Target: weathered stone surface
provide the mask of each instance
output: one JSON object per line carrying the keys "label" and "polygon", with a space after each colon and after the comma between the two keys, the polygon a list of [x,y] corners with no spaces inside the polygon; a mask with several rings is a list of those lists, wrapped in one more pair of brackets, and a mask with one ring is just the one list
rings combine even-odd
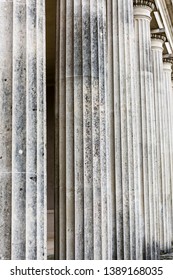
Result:
{"label": "weathered stone surface", "polygon": [[12,16],[13,12],[12,1],[4,0],[0,2],[0,259],[11,259],[11,182],[12,178],[11,171],[11,161],[12,139],[12,39],[13,41],[12,33],[12,29],[13,25]]}
{"label": "weathered stone surface", "polygon": [[155,244],[156,241],[154,237],[154,204],[153,204],[156,174],[155,173],[155,153],[156,149],[155,144],[155,131],[154,114],[155,116],[154,107],[153,84],[152,70],[151,49],[151,40],[150,29],[151,13],[153,6],[153,1],[134,1],[135,35],[135,54],[136,62],[135,60],[136,68],[136,100],[137,136],[138,154],[139,174],[139,178],[137,194],[139,198],[139,207],[137,211],[139,214],[139,230],[138,228],[139,243],[137,255],[137,259],[154,259],[156,245]]}
{"label": "weathered stone surface", "polygon": [[22,30],[26,30],[26,3],[22,3],[18,1],[13,1],[14,20],[13,21],[13,66],[13,116],[12,151],[12,259],[25,259],[26,241],[26,232],[25,228],[26,220],[25,214],[26,196],[26,93],[25,95],[26,89],[26,33]]}
{"label": "weathered stone surface", "polygon": [[[155,0],[57,0],[56,73],[55,122],[55,258],[68,260],[119,259],[158,259],[161,252],[170,252],[173,238],[173,192],[172,188],[173,178],[173,97],[171,85],[171,62],[168,58],[162,61],[162,47],[164,39],[161,35],[153,34],[151,43],[150,25],[151,13],[155,6]],[[45,0],[0,0],[0,259],[46,259],[47,243],[47,183],[46,132],[45,53]],[[160,258],[173,258],[170,254]],[[134,7],[134,21],[133,16],[133,3]]]}
{"label": "weathered stone surface", "polygon": [[27,30],[27,71],[26,84],[27,88],[26,99],[26,259],[46,259],[46,240],[47,236],[46,223],[46,216],[47,206],[46,199],[47,195],[46,184],[46,103],[45,80],[45,2],[40,0],[41,1],[29,0],[26,11],[27,20],[26,24]]}
{"label": "weathered stone surface", "polygon": [[161,254],[160,256],[160,260],[173,260],[173,248],[171,247],[170,253],[165,254]]}
{"label": "weathered stone surface", "polygon": [[57,150],[57,156],[59,156],[59,180],[57,183],[59,187],[59,191],[57,191],[56,198],[59,215],[56,215],[56,223],[61,223],[62,227],[57,230],[56,236],[59,236],[59,250],[56,249],[56,258],[63,259],[108,259],[107,232],[107,190],[106,167],[106,104],[105,95],[106,79],[105,66],[106,60],[105,37],[106,19],[105,15],[106,9],[104,1],[72,1],[68,1],[64,6],[64,1],[60,1],[60,17],[57,25],[60,38],[59,45],[59,53],[57,53],[57,101],[59,108],[59,124],[59,137],[55,140],[59,142],[59,153]]}
{"label": "weathered stone surface", "polygon": [[47,117],[46,92],[46,32],[45,28],[46,24],[46,14],[45,1],[41,0],[37,0],[37,8],[36,6],[37,14],[37,259],[41,260],[42,259],[47,260],[47,199]]}
{"label": "weathered stone surface", "polygon": [[107,1],[108,9],[107,17],[108,31],[108,71],[107,104],[107,130],[108,152],[108,174],[109,198],[108,202],[109,228],[109,259],[136,259],[135,241],[136,237],[135,230],[135,193],[134,184],[135,179],[134,174],[134,155],[135,143],[133,139],[134,134],[133,130],[134,104],[134,90],[133,77],[134,73],[133,52],[134,49],[133,42],[134,31],[133,26],[133,5],[132,1]]}
{"label": "weathered stone surface", "polygon": [[[105,2],[95,1],[81,1],[67,2],[67,6],[61,0],[58,4],[57,36],[56,105],[56,155],[59,159],[59,179],[56,175],[56,244],[56,258],[63,259],[136,259],[135,245],[135,218],[134,161],[133,146],[137,149],[133,140],[133,120],[135,112],[134,103],[133,72],[133,10],[132,1],[128,1],[128,5],[125,9],[124,2],[108,1],[108,57],[108,90],[106,82],[106,11]],[[119,22],[114,21],[115,18],[119,18]],[[113,56],[113,64],[109,63]],[[127,64],[124,57],[128,58]],[[119,35],[119,42],[116,40]],[[116,116],[115,121],[112,115]]]}
{"label": "weathered stone surface", "polygon": [[0,200],[0,230],[0,259],[47,259],[46,253],[47,231],[46,226],[47,208],[46,199],[47,195],[46,184],[46,105],[45,78],[45,2],[41,0],[15,0],[11,1],[0,1],[0,25],[1,29],[0,36],[0,110]]}

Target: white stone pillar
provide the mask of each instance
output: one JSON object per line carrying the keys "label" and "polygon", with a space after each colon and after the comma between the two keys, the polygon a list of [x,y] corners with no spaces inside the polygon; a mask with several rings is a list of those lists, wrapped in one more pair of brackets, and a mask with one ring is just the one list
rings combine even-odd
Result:
{"label": "white stone pillar", "polygon": [[152,39],[151,43],[152,47],[152,59],[153,67],[154,89],[154,104],[155,108],[156,128],[156,137],[155,142],[156,140],[157,158],[157,172],[156,183],[154,193],[155,193],[154,206],[154,215],[155,213],[154,220],[155,230],[156,250],[156,254],[155,258],[158,259],[160,254],[159,249],[163,252],[164,244],[164,218],[163,191],[165,183],[164,182],[164,178],[163,174],[164,170],[163,149],[163,143],[162,139],[163,131],[162,115],[163,117],[161,101],[162,103],[163,85],[163,44],[166,39],[164,36],[157,34],[152,34]]}
{"label": "white stone pillar", "polygon": [[57,66],[56,105],[56,112],[60,116],[56,123],[59,128],[59,135],[56,140],[56,148],[59,141],[59,151],[56,151],[56,155],[59,156],[59,170],[55,171],[59,173],[58,185],[59,189],[56,193],[56,200],[59,211],[56,211],[56,223],[61,224],[55,238],[58,238],[58,248],[56,248],[56,258],[63,259],[108,259],[107,208],[106,147],[106,84],[105,80],[106,76],[105,68],[106,56],[105,32],[106,24],[106,6],[105,1],[72,0],[62,1],[58,1],[59,17],[57,23],[58,33],[58,48],[56,68]]}
{"label": "white stone pillar", "polygon": [[172,117],[171,119],[172,112],[171,114],[172,109],[170,105],[171,99],[172,89],[171,82],[172,60],[170,59],[164,59],[163,68],[163,77],[164,87],[162,103],[163,109],[164,114],[163,115],[164,128],[163,132],[164,136],[164,140],[165,172],[165,198],[164,196],[165,202],[165,218],[166,222],[165,227],[165,244],[164,248],[165,252],[169,252],[171,248],[172,230],[172,225],[171,214],[172,210],[171,208],[172,182],[172,178],[173,164],[171,156],[173,147],[172,146]]}
{"label": "white stone pillar", "polygon": [[107,108],[108,112],[107,125],[108,147],[108,173],[109,199],[108,203],[109,227],[109,259],[127,259],[136,259],[135,209],[135,193],[134,186],[137,175],[137,169],[134,175],[135,161],[133,136],[135,139],[135,133],[133,133],[134,113],[134,77],[134,63],[133,59],[134,55],[134,48],[133,41],[134,37],[133,18],[133,2],[130,0],[124,0],[120,1],[108,0],[107,5],[108,54],[108,84],[107,93],[108,99]]}
{"label": "white stone pillar", "polygon": [[13,26],[12,22],[13,8],[13,1],[5,0],[0,0],[0,259],[11,259],[11,172],[12,172],[11,168],[12,130],[12,32]]}
{"label": "white stone pillar", "polygon": [[2,173],[0,173],[0,182],[2,198],[2,203],[0,202],[0,237],[0,250],[1,258],[10,259],[47,259],[47,231],[46,227],[47,207],[46,199],[47,195],[46,184],[46,110],[45,71],[45,2],[41,0],[14,0],[12,1],[0,1],[0,28],[1,26],[0,39],[0,76],[1,80],[0,85],[0,115],[0,126],[2,134],[0,141],[0,165]]}
{"label": "white stone pillar", "polygon": [[151,36],[150,29],[151,13],[154,8],[154,1],[152,0],[145,1],[139,0],[134,0],[135,35],[136,65],[136,97],[137,119],[137,131],[139,155],[138,159],[140,168],[139,183],[139,210],[139,221],[140,227],[139,231],[140,239],[139,253],[138,258],[151,259],[155,259],[155,243],[156,241],[154,235],[154,206],[153,201],[154,197],[155,169],[155,145],[154,147],[155,135],[154,110],[153,81],[151,47]]}

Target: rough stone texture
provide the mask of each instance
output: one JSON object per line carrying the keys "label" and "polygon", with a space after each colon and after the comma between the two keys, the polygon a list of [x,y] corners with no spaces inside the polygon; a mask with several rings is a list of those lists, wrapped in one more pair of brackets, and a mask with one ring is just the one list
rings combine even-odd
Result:
{"label": "rough stone texture", "polygon": [[57,24],[58,33],[59,53],[57,51],[57,88],[56,106],[60,109],[56,109],[57,115],[59,112],[59,121],[56,116],[56,124],[59,128],[56,141],[59,142],[59,152],[57,149],[56,154],[59,158],[59,176],[57,180],[56,202],[58,210],[56,210],[56,223],[61,224],[61,227],[56,226],[56,238],[59,248],[56,248],[56,258],[63,259],[108,259],[107,232],[107,199],[106,164],[106,110],[105,89],[106,85],[105,80],[105,64],[106,60],[105,51],[105,26],[106,28],[105,15],[106,10],[105,1],[74,1],[68,0],[65,5],[64,1],[58,1],[58,9],[60,6],[59,17]]}
{"label": "rough stone texture", "polygon": [[[150,14],[154,6],[154,0],[106,0],[57,0],[57,37],[55,129],[56,147],[55,167],[56,171],[55,182],[55,245],[55,259],[159,259],[159,245],[162,251],[170,252],[173,233],[173,193],[172,188],[173,161],[172,112],[173,100],[171,88],[171,63],[166,59],[164,63],[164,75],[162,71],[162,38],[153,34],[151,58]],[[46,259],[46,243],[47,239],[46,218],[47,214],[46,165],[46,105],[45,80],[45,0],[0,0],[0,259]],[[133,40],[133,2],[134,6],[136,36],[134,49]],[[136,55],[136,92],[134,88],[134,59]],[[154,90],[153,92],[151,60],[153,59]],[[164,77],[164,91],[161,86]]]}
{"label": "rough stone texture", "polygon": [[152,34],[152,56],[153,68],[154,90],[154,103],[155,107],[156,125],[156,131],[157,165],[157,182],[155,191],[155,195],[157,199],[157,203],[154,205],[155,217],[156,221],[155,226],[155,240],[157,240],[157,245],[155,258],[158,259],[160,254],[159,247],[162,252],[164,248],[164,212],[163,193],[164,185],[165,187],[164,172],[163,137],[163,121],[162,115],[163,117],[162,107],[163,83],[163,44],[166,38],[160,35],[156,34]]}
{"label": "rough stone texture", "polygon": [[37,259],[46,259],[47,257],[47,218],[46,220],[47,214],[47,132],[46,127],[47,123],[46,102],[46,49],[46,41],[45,18],[46,14],[45,5],[45,1],[41,0],[37,0],[37,8],[36,6],[37,14]]}
{"label": "rough stone texture", "polygon": [[11,172],[11,161],[12,139],[12,16],[13,12],[12,7],[12,1],[6,0],[0,1],[0,259],[11,259],[11,181],[12,177]]}
{"label": "rough stone texture", "polygon": [[0,1],[0,59],[1,63],[0,70],[0,155],[0,200],[0,238],[0,259],[47,259],[46,251],[47,233],[46,223],[47,211],[46,196],[47,198],[46,181],[46,106],[45,79],[45,2],[41,0],[16,0],[12,1]]}
{"label": "rough stone texture", "polygon": [[45,2],[41,1],[29,0],[27,3],[26,16],[27,20],[26,24],[27,30],[27,56],[26,61],[27,65],[26,88],[27,86],[26,101],[26,259],[46,259],[46,240],[47,236],[46,223],[46,213],[47,209],[46,198],[46,138],[46,104],[45,81]]}
{"label": "rough stone texture", "polygon": [[171,249],[169,253],[165,254],[161,254],[160,256],[160,260],[173,260],[173,249],[171,246]]}
{"label": "rough stone texture", "polygon": [[36,242],[37,230],[37,166],[37,82],[36,69],[37,65],[36,50],[37,41],[36,40],[36,0],[29,0],[26,9],[27,20],[26,24],[27,32],[27,62],[26,60],[27,68],[27,74],[26,81],[27,85],[26,104],[26,259],[35,259],[37,254],[36,248],[37,246]]}
{"label": "rough stone texture", "polygon": [[[108,87],[106,96],[105,71],[106,65],[105,46],[105,26],[106,14],[105,1],[79,1],[67,2],[66,7],[64,2],[58,1],[57,26],[56,95],[56,156],[59,160],[60,165],[58,169],[58,162],[56,158],[56,207],[55,211],[56,219],[56,243],[55,254],[57,259],[136,259],[135,226],[135,215],[134,162],[133,145],[136,149],[133,139],[133,120],[135,113],[134,105],[133,70],[133,7],[131,0],[125,9],[125,2],[107,1],[108,7]],[[112,89],[112,83],[116,84]],[[118,18],[119,22],[113,20]]]}
{"label": "rough stone texture", "polygon": [[155,254],[156,242],[154,234],[154,226],[155,220],[154,213],[155,181],[156,183],[155,164],[156,160],[155,158],[156,154],[155,139],[154,106],[153,83],[152,68],[151,45],[150,24],[151,18],[150,14],[152,10],[153,1],[138,1],[134,1],[135,35],[135,49],[136,51],[135,55],[136,61],[135,60],[136,68],[136,92],[137,136],[138,153],[139,175],[138,189],[136,195],[139,195],[139,207],[137,211],[139,214],[139,229],[138,234],[140,237],[138,248],[137,259],[155,259]]}
{"label": "rough stone texture", "polygon": [[26,33],[22,31],[26,29],[26,3],[17,1],[13,1],[14,20],[13,21],[14,24],[13,29],[13,65],[13,123],[12,146],[13,144],[12,153],[12,259],[25,259],[25,248],[26,236],[25,225],[26,223],[25,210],[26,200],[25,202],[26,188],[26,119],[26,94],[24,94],[26,91]]}

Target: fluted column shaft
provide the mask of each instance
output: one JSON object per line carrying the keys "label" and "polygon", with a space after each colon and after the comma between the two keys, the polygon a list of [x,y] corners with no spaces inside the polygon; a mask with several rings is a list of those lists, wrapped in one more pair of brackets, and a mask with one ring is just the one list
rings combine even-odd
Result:
{"label": "fluted column shaft", "polygon": [[[2,102],[0,102],[1,109],[0,112],[0,127],[2,126],[3,137],[0,143],[0,147],[3,151],[0,162],[3,175],[0,175],[0,184],[2,187],[1,193],[3,194],[2,210],[0,207],[0,215],[2,234],[0,233],[2,243],[0,246],[1,258],[10,259],[47,259],[47,231],[46,226],[47,208],[46,199],[47,195],[46,186],[46,103],[45,80],[45,2],[41,0],[14,0],[12,1],[0,1],[0,24],[2,29],[0,33],[2,37],[0,41],[0,59],[2,67],[0,70],[1,80],[0,85]],[[11,218],[9,215],[11,210]]]}
{"label": "fluted column shaft", "polygon": [[108,116],[107,120],[108,150],[109,159],[108,172],[109,199],[108,205],[109,213],[109,222],[110,259],[136,259],[135,240],[135,215],[134,170],[135,166],[134,159],[134,146],[133,137],[136,133],[133,133],[134,113],[134,87],[133,80],[134,71],[133,52],[134,48],[133,43],[134,34],[133,21],[133,4],[131,0],[116,1],[108,0],[107,7],[108,53],[108,86],[107,90],[108,100]]}
{"label": "fluted column shaft", "polygon": [[162,115],[163,117],[162,109],[162,105],[163,83],[163,44],[165,40],[165,37],[156,34],[152,34],[152,42],[151,40],[152,48],[152,59],[153,67],[154,89],[154,104],[155,108],[156,128],[156,136],[157,160],[157,180],[156,187],[154,193],[156,198],[154,201],[156,202],[154,206],[155,220],[155,239],[157,243],[156,254],[155,258],[158,259],[160,253],[159,248],[163,251],[164,245],[164,213],[163,196],[163,192],[165,183],[164,182],[164,172],[163,149],[163,143],[162,138],[163,128]]}
{"label": "fluted column shaft", "polygon": [[155,155],[156,149],[154,145],[155,137],[154,110],[153,84],[151,50],[151,37],[150,30],[151,12],[154,7],[154,1],[142,1],[134,0],[134,7],[135,28],[136,70],[136,98],[137,120],[138,153],[139,167],[140,170],[137,195],[139,195],[139,209],[136,210],[139,212],[139,228],[138,235],[140,238],[139,242],[137,258],[151,259],[155,259],[155,242],[156,242],[154,234],[154,206],[153,201],[154,197],[155,169]]}
{"label": "fluted column shaft", "polygon": [[59,170],[56,170],[59,178],[57,182],[56,191],[56,206],[60,210],[56,212],[56,224],[60,224],[59,230],[56,225],[56,239],[58,243],[56,250],[56,258],[63,259],[108,259],[107,209],[106,146],[106,120],[105,67],[106,58],[105,54],[106,6],[105,1],[71,0],[63,1],[58,1],[59,17],[57,20],[57,40],[58,48],[56,64],[57,69],[56,100],[56,114],[59,110],[59,119],[56,115],[56,126],[60,128],[57,134],[56,145],[59,143],[59,147],[55,155],[59,157]]}
{"label": "fluted column shaft", "polygon": [[11,255],[11,176],[12,178],[11,172],[12,172],[11,168],[12,130],[12,67],[12,27],[13,1],[5,0],[1,0],[0,3],[0,259],[10,259]]}
{"label": "fluted column shaft", "polygon": [[163,132],[164,142],[164,148],[165,170],[165,191],[164,195],[165,205],[165,218],[166,222],[165,227],[165,238],[164,251],[169,252],[171,248],[172,230],[172,204],[171,198],[172,192],[172,178],[173,164],[171,154],[172,156],[172,120],[171,115],[172,117],[171,98],[172,91],[171,86],[171,71],[172,64],[170,60],[168,59],[164,59],[163,68],[163,80],[164,86],[162,103],[163,109],[163,116],[164,128]]}

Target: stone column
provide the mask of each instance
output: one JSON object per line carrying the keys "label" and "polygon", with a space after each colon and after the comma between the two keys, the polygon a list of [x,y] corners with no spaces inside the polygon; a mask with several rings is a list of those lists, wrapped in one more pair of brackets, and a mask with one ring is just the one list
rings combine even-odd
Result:
{"label": "stone column", "polygon": [[[133,52],[134,48],[133,43],[134,36],[133,19],[133,2],[129,0],[116,1],[108,0],[107,5],[108,54],[108,81],[107,96],[108,100],[107,105],[108,114],[107,123],[108,149],[108,172],[109,200],[108,204],[109,226],[109,259],[127,259],[136,259],[135,209],[135,193],[134,187],[137,183],[136,179],[137,177],[137,163],[135,162],[133,137],[135,138],[135,133],[133,133],[134,115],[134,69]],[[136,171],[134,176],[134,167]]]}
{"label": "stone column", "polygon": [[156,183],[155,196],[157,200],[153,200],[155,201],[154,208],[158,211],[154,211],[155,215],[155,238],[157,247],[156,250],[156,255],[155,257],[157,260],[160,254],[159,249],[160,248],[162,252],[164,248],[164,214],[163,193],[165,184],[164,177],[164,170],[163,147],[163,143],[162,139],[163,131],[163,125],[162,118],[163,114],[162,109],[162,105],[163,83],[163,44],[166,39],[164,36],[157,34],[152,34],[152,42],[151,40],[152,48],[152,59],[153,67],[154,89],[154,104],[155,108],[156,130],[156,136],[157,160],[157,179]]}
{"label": "stone column", "polygon": [[[46,244],[47,240],[46,217],[47,217],[46,190],[46,103],[45,80],[45,2],[41,0],[14,0],[12,1],[0,1],[0,27],[1,25],[0,56],[1,65],[0,72],[1,78],[0,87],[1,93],[0,106],[0,124],[2,135],[0,139],[0,147],[1,151],[0,160],[2,175],[0,172],[0,182],[2,198],[2,210],[0,207],[0,234],[1,238],[0,249],[1,258],[10,259],[46,259],[47,251]],[[10,218],[10,211],[12,214]]]}
{"label": "stone column", "polygon": [[164,141],[164,145],[165,167],[165,191],[164,195],[165,207],[165,222],[166,220],[165,229],[165,244],[164,248],[165,252],[169,252],[171,248],[172,231],[172,227],[171,212],[172,212],[171,205],[172,184],[173,178],[172,179],[173,164],[172,157],[171,157],[173,149],[172,136],[172,120],[171,115],[172,117],[171,99],[172,89],[171,82],[172,60],[170,59],[164,59],[163,67],[164,87],[162,103],[163,109],[163,116],[164,128],[163,133]]}
{"label": "stone column", "polygon": [[155,136],[154,109],[153,82],[151,46],[151,38],[150,29],[151,13],[154,8],[154,1],[152,0],[145,1],[139,0],[134,0],[135,35],[135,46],[136,54],[135,52],[136,62],[136,97],[137,119],[137,127],[138,149],[139,155],[138,157],[140,169],[138,189],[139,199],[139,228],[140,242],[138,258],[151,259],[155,259],[155,242],[156,242],[154,234],[154,204],[153,204],[155,185],[154,187],[155,179],[155,151],[156,147],[154,146]]}
{"label": "stone column", "polygon": [[0,0],[0,259],[10,259],[11,255],[11,175],[11,160],[12,138],[12,32],[13,22],[12,18],[13,12],[13,1],[5,0]]}
{"label": "stone column", "polygon": [[57,69],[56,100],[56,115],[56,126],[59,126],[59,132],[57,133],[56,148],[59,142],[59,147],[55,155],[59,157],[59,170],[55,171],[60,174],[55,178],[59,177],[56,188],[56,206],[60,211],[55,210],[56,215],[55,220],[62,226],[56,227],[56,236],[58,243],[56,250],[56,258],[63,259],[108,259],[108,253],[107,206],[107,188],[106,165],[107,161],[106,150],[106,84],[105,80],[106,76],[105,68],[106,62],[106,45],[105,41],[106,19],[106,6],[105,1],[72,0],[62,1],[58,1],[59,17],[57,21],[58,50],[56,64]]}

